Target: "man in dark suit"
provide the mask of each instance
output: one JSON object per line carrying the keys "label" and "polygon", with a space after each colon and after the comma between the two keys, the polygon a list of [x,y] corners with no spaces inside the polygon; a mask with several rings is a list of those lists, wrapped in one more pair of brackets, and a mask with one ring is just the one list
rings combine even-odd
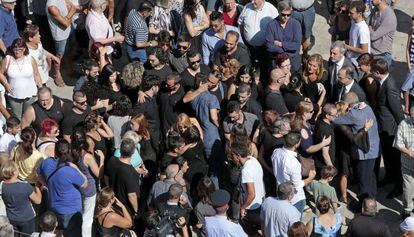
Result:
{"label": "man in dark suit", "polygon": [[338,80],[337,75],[340,69],[344,67],[350,66],[353,67],[352,63],[349,59],[345,57],[346,50],[345,48],[345,44],[341,41],[336,41],[331,45],[330,54],[330,59],[328,63],[328,79],[324,83],[327,93],[327,97],[329,102],[335,102],[335,97],[334,93],[338,84]]}
{"label": "man in dark suit", "polygon": [[338,73],[338,79],[339,83],[337,87],[336,88],[334,96],[335,96],[335,102],[342,100],[344,95],[349,92],[353,92],[358,96],[359,102],[365,102],[366,100],[366,96],[363,90],[359,85],[354,79],[356,75],[356,73],[353,67],[347,66],[341,68]]}
{"label": "man in dark suit", "polygon": [[397,149],[393,147],[393,143],[397,130],[398,125],[404,118],[400,96],[400,91],[395,84],[394,80],[388,72],[388,66],[386,60],[379,58],[381,59],[376,59],[372,62],[371,67],[374,76],[379,79],[380,87],[377,96],[377,102],[375,111],[378,119],[381,144],[386,174],[385,178],[379,184],[380,187],[388,183],[394,183],[395,185],[394,189],[387,195],[387,198],[393,198],[402,194],[402,181],[401,168],[400,153]]}

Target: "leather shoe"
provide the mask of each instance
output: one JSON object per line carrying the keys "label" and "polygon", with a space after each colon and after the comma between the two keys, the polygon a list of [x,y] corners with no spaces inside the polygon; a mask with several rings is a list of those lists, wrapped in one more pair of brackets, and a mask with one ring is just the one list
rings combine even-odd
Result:
{"label": "leather shoe", "polygon": [[391,199],[399,196],[402,195],[402,190],[398,188],[394,188],[391,192],[387,194],[386,198],[389,199]]}

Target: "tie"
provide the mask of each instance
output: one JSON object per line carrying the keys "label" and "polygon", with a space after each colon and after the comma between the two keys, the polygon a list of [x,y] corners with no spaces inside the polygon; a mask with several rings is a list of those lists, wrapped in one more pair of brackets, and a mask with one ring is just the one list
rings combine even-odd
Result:
{"label": "tie", "polygon": [[334,89],[335,83],[336,85],[337,77],[337,64],[334,64],[334,68],[332,76],[331,85],[331,95],[333,95]]}
{"label": "tie", "polygon": [[341,101],[341,100],[346,93],[346,89],[345,86],[342,86],[340,95],[339,96],[339,100],[337,101]]}

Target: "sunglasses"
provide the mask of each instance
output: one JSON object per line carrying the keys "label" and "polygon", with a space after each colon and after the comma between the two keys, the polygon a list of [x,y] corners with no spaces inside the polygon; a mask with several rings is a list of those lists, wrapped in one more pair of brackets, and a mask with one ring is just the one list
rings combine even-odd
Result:
{"label": "sunglasses", "polygon": [[193,65],[201,62],[201,59],[200,59],[196,61],[191,61],[190,63]]}
{"label": "sunglasses", "polygon": [[177,48],[180,49],[186,50],[189,48],[186,46],[178,45]]}
{"label": "sunglasses", "polygon": [[283,17],[290,17],[291,15],[292,14],[287,14],[281,13],[279,14]]}
{"label": "sunglasses", "polygon": [[82,106],[86,104],[88,102],[86,100],[82,102],[76,102],[75,100],[76,103]]}

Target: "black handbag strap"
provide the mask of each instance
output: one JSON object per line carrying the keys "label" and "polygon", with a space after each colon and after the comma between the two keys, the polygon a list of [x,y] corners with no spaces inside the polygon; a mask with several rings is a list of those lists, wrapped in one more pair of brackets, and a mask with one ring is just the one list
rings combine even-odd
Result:
{"label": "black handbag strap", "polygon": [[66,166],[70,166],[67,164],[57,167],[57,169],[55,169],[52,173],[47,179],[46,183],[48,183],[52,176],[56,174],[58,170]]}

